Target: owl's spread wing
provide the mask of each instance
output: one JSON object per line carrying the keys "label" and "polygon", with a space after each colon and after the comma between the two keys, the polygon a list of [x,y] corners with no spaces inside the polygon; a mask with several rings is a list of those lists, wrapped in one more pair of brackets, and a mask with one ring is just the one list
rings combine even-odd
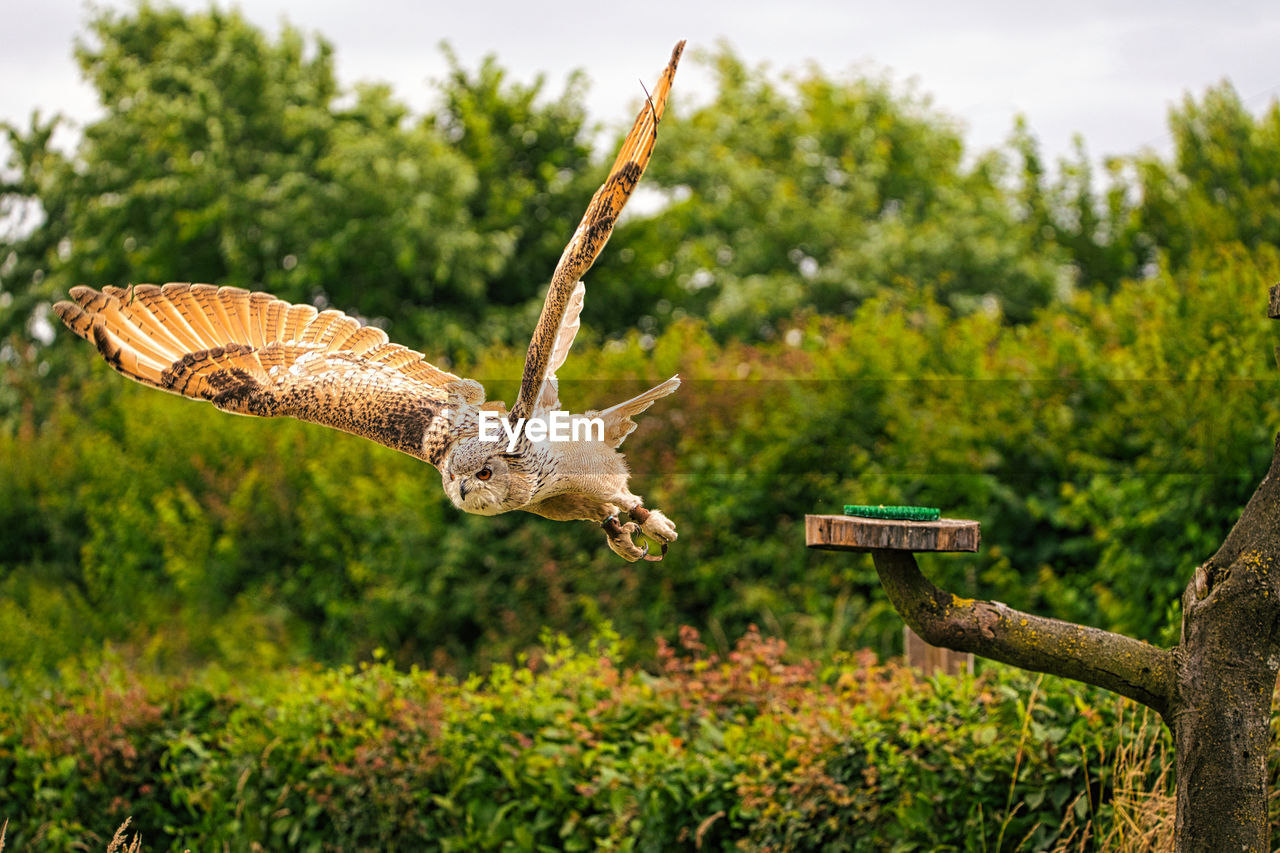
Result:
{"label": "owl's spread wing", "polygon": [[[539,408],[545,385],[553,376],[556,355],[562,362],[577,330],[577,312],[569,310],[581,277],[597,258],[611,234],[617,218],[644,172],[656,141],[657,126],[663,114],[673,78],[685,44],[683,40],[676,45],[653,93],[641,110],[604,183],[594,195],[581,222],[563,252],[554,272],[541,314],[528,349],[519,393],[511,412],[512,417],[527,417]],[[556,392],[551,388],[548,399],[555,399]]]}
{"label": "owl's spread wing", "polygon": [[338,311],[290,304],[265,293],[209,285],[172,283],[97,290],[81,286],[69,291],[73,301],[58,302],[53,308],[70,330],[94,344],[111,367],[136,381],[194,399],[207,400],[226,412],[267,417],[290,416],[356,434],[437,465],[452,438],[447,408],[464,404],[473,406],[483,400],[483,388],[429,364],[421,353],[389,342],[386,333]]}
{"label": "owl's spread wing", "polygon": [[572,290],[547,369],[547,377],[543,384],[533,410],[535,416],[545,417],[549,412],[560,408],[556,373],[564,362],[580,327],[580,314],[584,303],[585,293],[585,286],[580,280]]}

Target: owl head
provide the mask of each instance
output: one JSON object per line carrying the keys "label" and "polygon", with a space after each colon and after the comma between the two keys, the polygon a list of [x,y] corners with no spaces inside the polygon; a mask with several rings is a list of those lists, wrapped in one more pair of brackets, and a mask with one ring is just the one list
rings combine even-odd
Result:
{"label": "owl head", "polygon": [[516,454],[503,452],[502,445],[475,437],[459,440],[447,455],[441,469],[444,490],[454,505],[466,512],[483,515],[496,515],[523,504],[529,492],[524,475],[511,464],[518,458]]}

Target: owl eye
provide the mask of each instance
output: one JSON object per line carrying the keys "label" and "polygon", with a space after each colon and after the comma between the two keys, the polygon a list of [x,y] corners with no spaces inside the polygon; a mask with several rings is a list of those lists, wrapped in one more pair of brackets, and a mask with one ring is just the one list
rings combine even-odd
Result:
{"label": "owl eye", "polygon": [[486,467],[479,470],[476,475],[477,479],[483,481],[487,481],[492,476],[492,472],[490,468]]}

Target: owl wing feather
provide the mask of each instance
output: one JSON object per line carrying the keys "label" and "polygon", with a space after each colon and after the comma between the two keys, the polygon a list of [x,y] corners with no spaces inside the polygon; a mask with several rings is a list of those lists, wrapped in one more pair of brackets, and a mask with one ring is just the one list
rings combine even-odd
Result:
{"label": "owl wing feather", "polygon": [[585,293],[585,285],[579,280],[571,293],[564,317],[559,328],[555,346],[549,361],[546,381],[543,384],[533,411],[534,415],[544,417],[550,412],[560,408],[556,373],[564,362],[580,327],[580,314],[584,303]]}
{"label": "owl wing feather", "polygon": [[[656,141],[657,126],[665,110],[666,100],[685,44],[682,40],[676,45],[655,89],[636,119],[605,181],[593,196],[581,221],[565,248],[553,274],[541,314],[528,349],[519,393],[511,411],[512,418],[527,417],[538,410],[546,383],[554,378],[556,356],[562,362],[577,330],[577,315],[581,308],[580,296],[577,311],[571,309],[581,278],[599,255],[611,234],[617,218],[644,172]],[[553,387],[548,393],[547,400],[555,400],[558,395]]]}
{"label": "owl wing feather", "polygon": [[193,399],[209,401],[222,411],[264,417],[289,416],[356,434],[438,465],[453,436],[446,410],[451,405],[476,405],[484,399],[482,387],[428,363],[421,353],[390,342],[385,332],[338,311],[288,303],[265,293],[199,284],[172,283],[97,290],[82,286],[70,290],[71,301],[59,301],[53,309],[71,331],[94,344],[110,367],[136,381]]}
{"label": "owl wing feather", "polygon": [[603,440],[609,447],[616,448],[638,427],[632,417],[646,411],[658,400],[669,395],[679,388],[681,382],[678,374],[635,397],[600,411],[590,411],[585,414],[590,418],[599,417],[603,423]]}

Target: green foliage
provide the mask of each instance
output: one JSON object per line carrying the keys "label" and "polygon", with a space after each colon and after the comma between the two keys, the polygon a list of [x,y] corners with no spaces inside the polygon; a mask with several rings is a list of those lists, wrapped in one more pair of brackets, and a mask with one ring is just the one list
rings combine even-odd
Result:
{"label": "green foliage", "polygon": [[1105,164],[1108,182],[1101,194],[1095,186],[1094,171],[1082,137],[1075,137],[1072,158],[1060,160],[1056,177],[1049,176],[1041,159],[1038,143],[1020,118],[1009,144],[1021,161],[1016,207],[1031,244],[1037,251],[1066,252],[1076,285],[1111,291],[1125,281],[1143,276],[1147,262],[1154,261],[1151,236],[1140,229],[1133,213],[1133,194],[1125,178],[1126,162],[1114,157]]}
{"label": "green foliage", "polygon": [[[298,422],[230,418],[210,408],[127,384],[98,363],[90,380],[54,395],[48,417],[24,419],[0,444],[11,483],[0,501],[7,670],[52,673],[67,654],[90,654],[105,641],[128,646],[158,668],[208,660],[252,668],[255,659],[349,661],[382,646],[404,665],[422,661],[455,672],[514,658],[547,626],[579,638],[607,618],[627,637],[648,638],[681,623],[699,625],[718,640],[760,623],[811,655],[862,645],[892,654],[901,631],[866,558],[807,551],[801,544],[804,514],[839,511],[849,501],[946,507],[947,516],[977,518],[984,525],[984,551],[932,561],[930,575],[962,592],[1159,641],[1192,562],[1213,553],[1266,467],[1278,407],[1267,378],[1271,329],[1261,311],[1241,313],[1280,273],[1275,254],[1234,251],[1213,259],[1214,268],[1123,286],[1107,300],[1084,294],[1014,331],[987,314],[954,319],[925,296],[870,300],[849,319],[810,318],[767,345],[719,345],[695,322],[673,325],[645,352],[639,340],[584,349],[561,370],[562,397],[583,409],[604,406],[678,371],[688,381],[678,394],[646,415],[626,446],[649,503],[675,513],[683,535],[662,564],[622,564],[603,546],[598,529],[525,517],[472,518],[447,505],[430,467],[375,445]],[[518,376],[519,354],[498,351],[474,365],[477,376]],[[51,643],[36,622],[73,626]]]}
{"label": "green foliage", "polygon": [[[646,415],[626,446],[639,490],[678,521],[682,537],[663,563],[620,564],[591,526],[457,513],[420,461],[300,422],[243,420],[123,382],[61,329],[50,344],[47,305],[73,285],[182,278],[253,287],[393,321],[395,338],[486,382],[491,398],[510,400],[543,286],[613,148],[588,144],[579,75],[547,102],[543,82],[512,83],[492,57],[471,71],[452,63],[437,115],[411,116],[384,86],[337,90],[330,46],[286,28],[273,42],[234,12],[96,11],[76,55],[106,110],[71,154],[52,146],[57,117],[1,128],[12,152],[0,212],[25,223],[0,240],[0,681],[14,702],[0,726],[0,785],[23,840],[52,847],[95,842],[87,822],[131,813],[173,845],[419,847],[412,839],[449,838],[456,848],[606,848],[858,846],[867,826],[907,848],[943,825],[958,849],[1037,849],[1054,844],[1064,807],[1104,819],[1108,746],[1085,741],[1119,720],[1088,695],[1054,686],[1019,711],[1029,683],[1010,676],[923,690],[886,671],[792,669],[757,639],[724,661],[665,655],[659,675],[630,672],[643,643],[679,624],[698,625],[721,655],[753,623],[823,661],[850,647],[896,652],[901,630],[867,559],[804,550],[802,516],[857,503],[927,505],[983,522],[984,551],[928,563],[929,576],[959,591],[1161,642],[1176,639],[1178,594],[1192,565],[1213,553],[1267,465],[1277,413],[1265,290],[1280,277],[1275,171],[1280,110],[1253,117],[1226,84],[1172,111],[1177,157],[1116,159],[1099,186],[1083,145],[1053,172],[1022,125],[1006,150],[966,157],[958,130],[924,98],[880,78],[829,78],[816,69],[778,77],[718,50],[714,100],[693,110],[674,101],[647,182],[668,194],[663,210],[625,219],[590,279],[583,340],[560,374],[563,399],[578,409],[606,406],[678,371],[685,387]],[[77,687],[100,660],[118,655],[141,674],[210,666],[237,679],[283,670],[293,678],[255,698],[224,688]],[[548,627],[585,644],[607,622],[626,639],[598,659],[561,649],[541,668],[512,667]],[[397,665],[328,673],[290,668],[367,660],[378,648]],[[491,670],[484,685],[449,678]],[[42,709],[51,684],[67,695]]]}
{"label": "green foliage", "polygon": [[1019,220],[1003,183],[1005,169],[999,157],[985,156],[970,168],[962,165],[962,142],[950,122],[914,93],[899,94],[886,79],[831,80],[814,69],[779,83],[763,70],[748,68],[725,46],[711,59],[718,83],[716,98],[664,132],[662,153],[651,165],[652,180],[681,198],[656,221],[620,231],[618,241],[629,248],[601,262],[606,272],[626,265],[631,288],[658,295],[690,316],[706,317],[719,336],[769,337],[798,308],[843,315],[873,295],[911,282],[932,288],[943,302],[963,313],[996,301],[1009,319],[1021,321],[1054,297],[1066,259],[1037,248],[1034,229]]}
{"label": "green foliage", "polygon": [[1152,744],[1154,758],[1129,769],[1154,782],[1168,757],[1161,728],[1126,703],[1080,687],[999,669],[977,679],[943,677],[925,681],[896,666],[874,665],[868,657],[844,658],[822,669],[812,662],[785,662],[783,645],[750,630],[723,659],[705,652],[695,631],[684,630],[678,648],[659,644],[655,673],[622,668],[615,636],[604,634],[582,651],[554,639],[533,658],[463,682],[380,663],[331,671],[299,670],[268,678],[250,694],[225,684],[146,686],[109,666],[49,700],[3,704],[0,718],[0,811],[9,817],[9,840],[16,848],[102,846],[105,832],[129,815],[151,849],[393,850],[744,850],[821,849],[1046,850],[1084,824],[1101,836],[1117,817],[1112,797],[1120,743]]}
{"label": "green foliage", "polygon": [[583,100],[587,79],[580,71],[571,76],[559,98],[546,105],[539,102],[546,81],[541,76],[530,85],[511,83],[493,55],[485,58],[477,71],[469,74],[446,46],[451,73],[442,87],[442,113],[432,118],[433,124],[475,171],[478,185],[467,201],[476,229],[485,234],[499,234],[513,246],[502,267],[488,276],[484,294],[486,306],[518,304],[535,298],[540,306],[551,273],[590,196],[603,178],[591,168],[590,149],[582,138],[585,115]]}
{"label": "green foliage", "polygon": [[195,13],[144,4],[127,13],[97,11],[76,54],[84,75],[99,93],[106,115],[88,126],[72,157],[52,148],[53,123],[35,118],[29,131],[5,126],[17,179],[4,185],[5,209],[39,209],[41,220],[0,240],[0,289],[19,294],[20,302],[4,306],[3,333],[27,340],[26,318],[76,284],[192,280],[265,289],[292,301],[331,303],[394,325],[393,332],[417,334],[447,354],[513,336],[512,324],[527,335],[528,317],[591,190],[587,147],[577,140],[583,120],[581,79],[576,77],[557,102],[540,103],[541,84],[504,86],[502,72],[488,59],[474,78],[457,66],[441,88],[447,113],[414,120],[384,85],[362,85],[342,94],[334,78],[332,48],[323,38],[309,42],[287,25],[273,44],[236,11]]}
{"label": "green foliage", "polygon": [[1208,90],[1199,101],[1187,95],[1179,109],[1170,110],[1170,121],[1176,152],[1171,164],[1149,154],[1136,157],[1134,163],[1141,200],[1135,212],[1137,225],[1176,267],[1193,266],[1206,248],[1238,241],[1250,249],[1280,245],[1280,103],[1275,102],[1257,119],[1245,107],[1233,86],[1227,81]]}

